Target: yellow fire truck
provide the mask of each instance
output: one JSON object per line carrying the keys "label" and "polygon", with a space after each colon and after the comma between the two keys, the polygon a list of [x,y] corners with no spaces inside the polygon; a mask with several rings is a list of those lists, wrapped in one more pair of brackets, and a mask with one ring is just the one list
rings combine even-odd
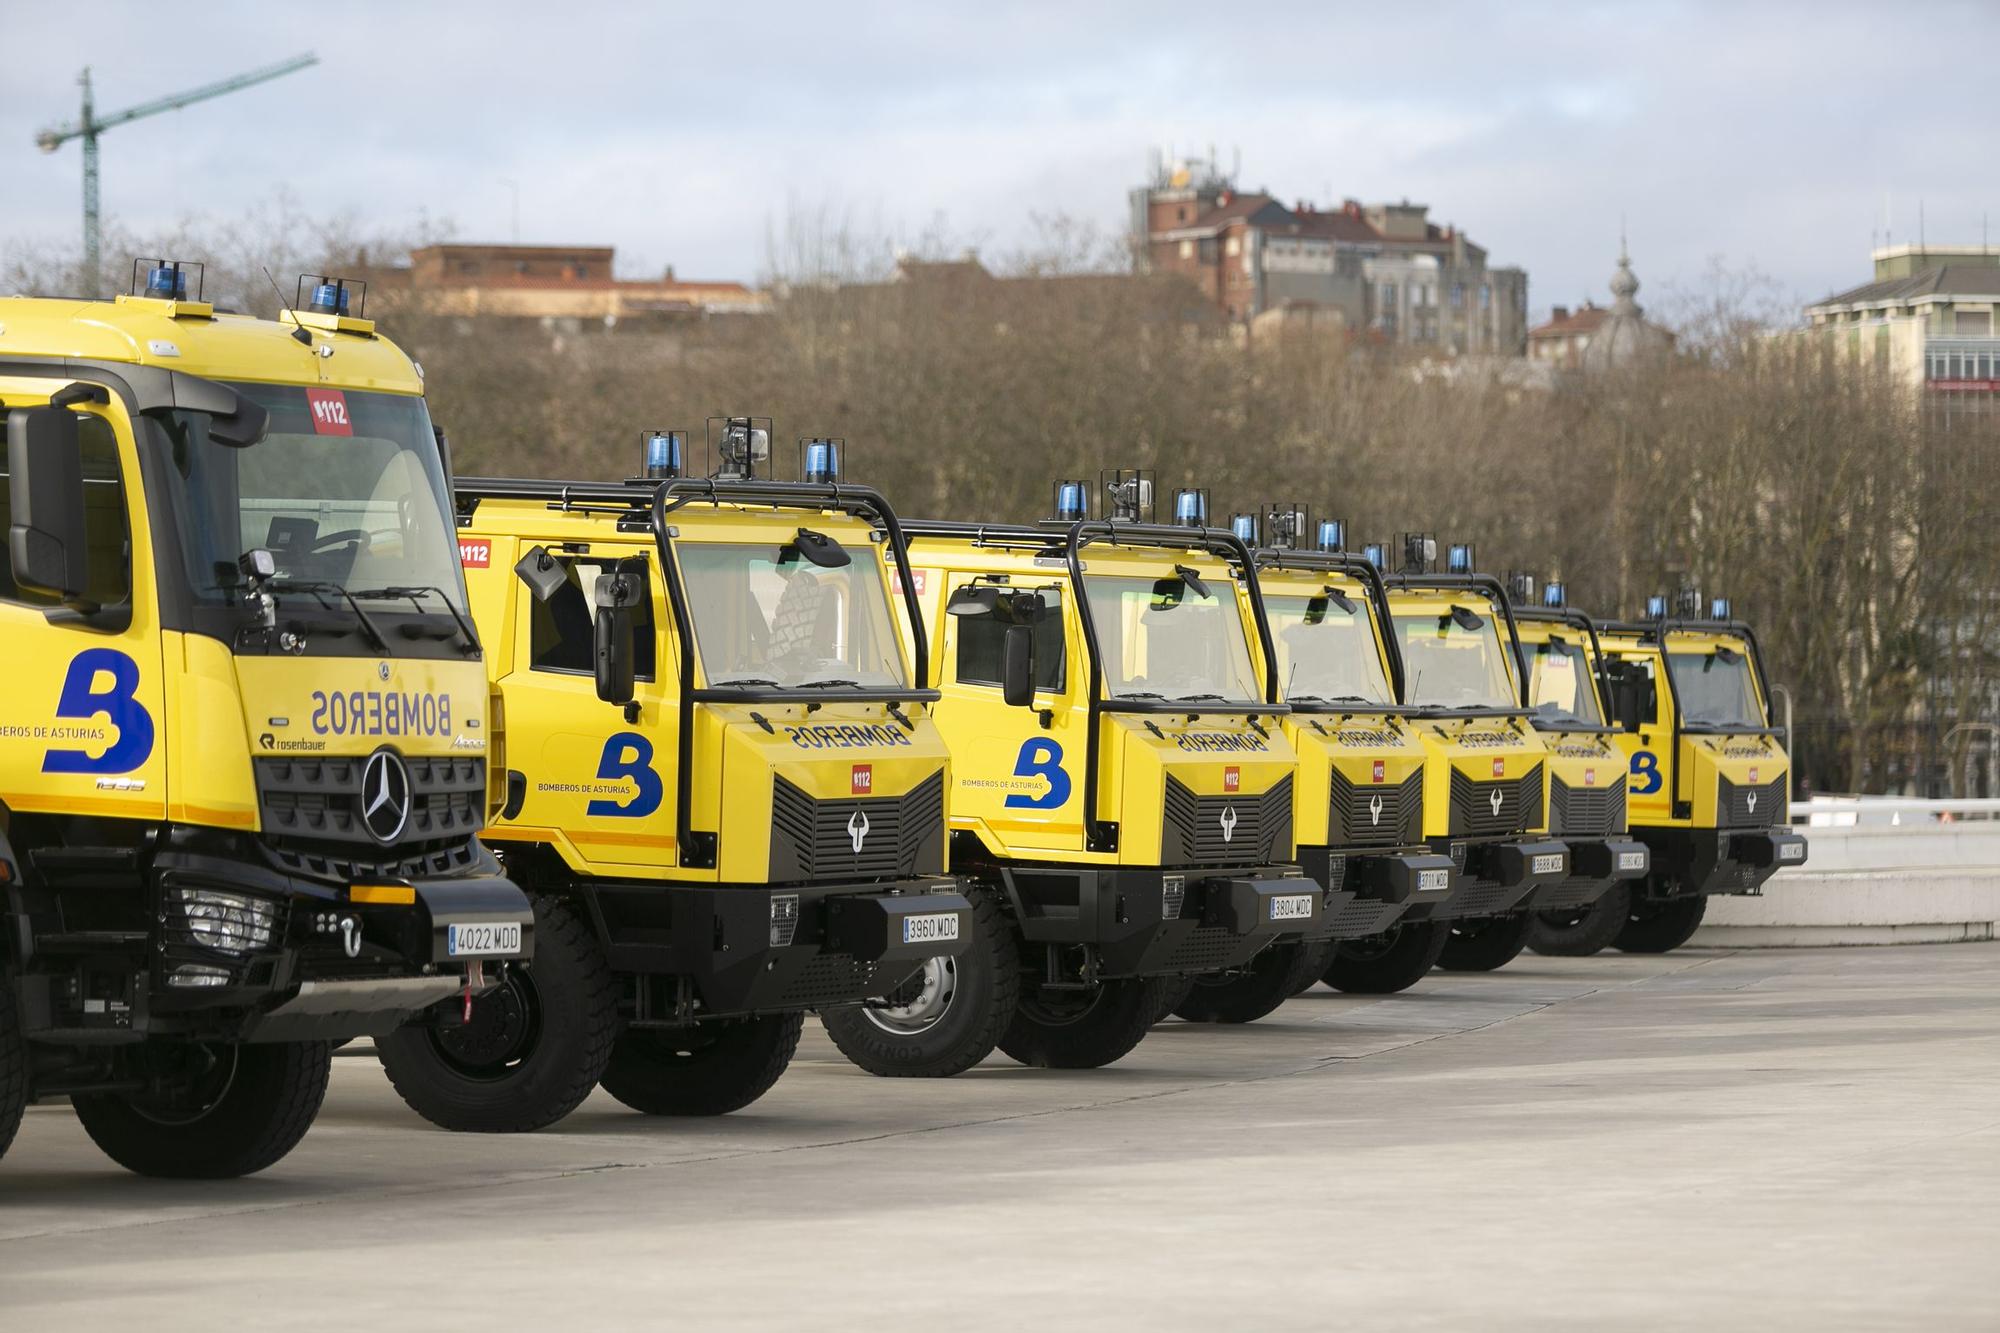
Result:
{"label": "yellow fire truck", "polygon": [[121,1165],[155,1176],[225,1176],[257,1171],[282,1157],[307,1131],[327,1085],[330,1041],[386,1032],[420,1010],[449,1021],[486,986],[485,966],[528,956],[533,939],[525,900],[476,838],[485,814],[491,721],[481,657],[452,543],[448,456],[428,417],[418,368],[362,316],[360,284],[311,277],[283,323],[225,314],[200,298],[199,265],[157,260],[136,265],[136,293],[107,301],[0,298],[0,407],[7,425],[7,558],[0,570],[0,633],[15,664],[0,718],[0,1149],[31,1099],[67,1097],[88,1134]]}

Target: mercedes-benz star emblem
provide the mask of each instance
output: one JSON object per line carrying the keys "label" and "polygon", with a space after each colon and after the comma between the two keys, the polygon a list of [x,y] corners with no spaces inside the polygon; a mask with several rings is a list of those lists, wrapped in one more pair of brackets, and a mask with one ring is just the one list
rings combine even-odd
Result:
{"label": "mercedes-benz star emblem", "polygon": [[1372,797],[1369,807],[1371,816],[1371,825],[1379,826],[1383,808],[1383,801],[1381,796],[1378,794]]}
{"label": "mercedes-benz star emblem", "polygon": [[403,834],[409,818],[411,802],[411,786],[407,769],[395,753],[385,748],[377,751],[368,758],[363,768],[361,820],[368,832],[381,844],[393,843]]}
{"label": "mercedes-benz star emblem", "polygon": [[857,809],[851,816],[846,827],[851,840],[854,853],[858,855],[862,852],[865,841],[870,829],[870,823],[864,811]]}
{"label": "mercedes-benz star emblem", "polygon": [[1490,793],[1489,802],[1494,817],[1499,817],[1503,801],[1503,792],[1497,788]]}
{"label": "mercedes-benz star emblem", "polygon": [[1224,842],[1227,843],[1233,840],[1233,834],[1238,823],[1238,816],[1232,804],[1224,807],[1220,815],[1219,821]]}

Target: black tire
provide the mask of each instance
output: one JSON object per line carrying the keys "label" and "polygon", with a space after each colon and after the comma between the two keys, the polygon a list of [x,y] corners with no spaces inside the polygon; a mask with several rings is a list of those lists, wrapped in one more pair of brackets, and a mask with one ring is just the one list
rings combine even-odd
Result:
{"label": "black tire", "polygon": [[1176,977],[1108,980],[1086,990],[1023,988],[1012,1020],[999,1042],[999,1049],[1018,1062],[1033,1067],[1067,1069],[1098,1068],[1115,1062],[1136,1047],[1159,1016],[1163,999]]}
{"label": "black tire", "polygon": [[1532,913],[1516,912],[1502,916],[1454,920],[1436,964],[1447,970],[1461,972],[1479,972],[1496,970],[1516,958],[1526,946],[1532,926]]}
{"label": "black tire", "polygon": [[11,979],[0,970],[0,1157],[4,1157],[17,1132],[28,1103],[28,1047],[20,1028],[17,1006]]}
{"label": "black tire", "polygon": [[1532,951],[1545,956],[1578,957],[1592,956],[1610,946],[1629,917],[1630,890],[1626,882],[1613,883],[1595,902],[1584,908],[1534,912],[1527,945]]}
{"label": "black tire", "polygon": [[1158,1023],[1173,1015],[1192,994],[1201,977],[1193,974],[1181,974],[1161,979],[1163,983],[1160,989],[1159,1009],[1153,1022]]}
{"label": "black tire", "polygon": [[1706,895],[1651,901],[1634,895],[1627,918],[1615,937],[1614,944],[1620,950],[1633,953],[1658,954],[1669,952],[1686,943],[1702,922],[1708,900]]}
{"label": "black tire", "polygon": [[1294,941],[1276,942],[1260,952],[1240,972],[1200,976],[1173,1013],[1190,1022],[1245,1023],[1263,1018],[1313,982],[1325,970],[1331,946]]}
{"label": "black tire", "polygon": [[1363,939],[1339,941],[1322,978],[1333,989],[1356,994],[1388,994],[1403,991],[1422,979],[1436,963],[1450,935],[1446,923],[1419,921],[1399,923],[1381,934]]}
{"label": "black tire", "polygon": [[628,1028],[618,1037],[599,1084],[623,1105],[647,1115],[710,1116],[732,1113],[756,1101],[774,1085],[794,1056],[802,1031],[803,1013],[794,1013],[709,1021],[672,1029]]}
{"label": "black tire", "polygon": [[1020,988],[1021,961],[1011,922],[996,892],[976,886],[966,890],[972,904],[970,949],[956,958],[932,960],[891,997],[891,1006],[840,1005],[821,1010],[821,1023],[836,1046],[851,1062],[870,1073],[887,1077],[949,1077],[979,1064],[994,1050],[1014,1014]]}
{"label": "black tire", "polygon": [[140,1175],[181,1179],[221,1179],[253,1174],[279,1161],[304,1138],[325,1097],[332,1057],[326,1042],[206,1046],[190,1044],[172,1050],[171,1057],[199,1059],[199,1067],[189,1066],[189,1079],[172,1097],[110,1093],[74,1094],[73,1109],[87,1134],[114,1162]]}
{"label": "black tire", "polygon": [[560,900],[538,895],[533,900],[535,919],[534,959],[529,965],[503,964],[497,986],[473,1002],[473,1022],[462,1027],[407,1026],[376,1040],[377,1053],[395,1089],[408,1105],[432,1123],[450,1130],[495,1133],[533,1131],[555,1123],[575,1109],[594,1090],[610,1059],[618,1024],[615,982],[598,944],[580,916]]}

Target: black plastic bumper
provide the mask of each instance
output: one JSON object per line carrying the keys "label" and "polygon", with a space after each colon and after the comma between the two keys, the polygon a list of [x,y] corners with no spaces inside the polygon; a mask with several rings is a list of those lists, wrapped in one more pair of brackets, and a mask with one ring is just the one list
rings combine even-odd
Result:
{"label": "black plastic bumper", "polygon": [[1300,847],[1300,863],[1309,876],[1333,892],[1334,899],[1316,940],[1360,939],[1384,932],[1411,909],[1449,901],[1459,874],[1451,858],[1421,847],[1358,851],[1320,847]]}
{"label": "black plastic bumper", "polygon": [[779,1012],[879,998],[891,992],[928,957],[962,955],[972,944],[971,904],[953,879],[941,877],[871,884],[776,887],[765,885],[690,885],[598,886],[590,893],[596,920],[612,970],[647,977],[684,978],[691,984],[704,1015]]}
{"label": "black plastic bumper", "polygon": [[1328,912],[1329,891],[1289,865],[1206,871],[1148,867],[1107,869],[1013,864],[994,869],[1015,910],[1023,937],[1030,943],[1087,946],[1092,950],[1098,977],[1114,978],[1216,971],[1241,965],[1275,940],[1315,938]]}
{"label": "black plastic bumper", "polygon": [[1570,862],[1567,845],[1560,840],[1531,837],[1525,840],[1474,842],[1440,839],[1438,845],[1457,868],[1452,891],[1444,901],[1412,903],[1405,913],[1407,920],[1444,920],[1497,915],[1524,907],[1536,892],[1569,878]]}
{"label": "black plastic bumper", "polygon": [[1647,893],[1663,897],[1682,897],[1703,894],[1754,894],[1780,868],[1806,864],[1806,838],[1787,826],[1747,830],[1727,830],[1641,827],[1632,831],[1648,848],[1652,862]]}
{"label": "black plastic bumper", "polygon": [[1566,838],[1571,860],[1571,873],[1565,880],[1537,888],[1526,905],[1533,910],[1576,910],[1592,905],[1616,883],[1644,878],[1650,866],[1650,856],[1645,844],[1630,838],[1589,839]]}

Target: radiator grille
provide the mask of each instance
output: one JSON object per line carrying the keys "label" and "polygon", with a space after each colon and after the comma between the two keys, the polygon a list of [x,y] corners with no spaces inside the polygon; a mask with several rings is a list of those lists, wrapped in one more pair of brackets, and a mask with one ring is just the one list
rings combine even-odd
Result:
{"label": "radiator grille", "polygon": [[1288,776],[1261,795],[1197,796],[1172,776],[1166,778],[1162,858],[1165,865],[1200,864],[1264,864],[1276,859],[1289,859],[1292,836],[1292,779]]}
{"label": "radiator grille", "polygon": [[1559,779],[1553,779],[1550,788],[1549,831],[1554,836],[1607,837],[1625,832],[1627,823],[1625,782],[1621,778],[1604,788],[1575,788]]}
{"label": "radiator grille", "polygon": [[1450,775],[1450,833],[1454,836],[1494,836],[1525,832],[1539,824],[1542,816],[1544,772],[1542,764],[1538,763],[1519,779],[1474,780],[1454,766]]}
{"label": "radiator grille", "polygon": [[1401,783],[1357,786],[1337,768],[1332,771],[1331,798],[1333,840],[1340,846],[1403,846],[1421,840],[1422,810],[1422,770],[1415,772]]}
{"label": "radiator grille", "polygon": [[1718,778],[1717,825],[1724,828],[1763,828],[1779,822],[1784,813],[1787,777],[1783,774],[1768,783],[1738,785],[1724,778]]}
{"label": "radiator grille", "polygon": [[805,881],[846,877],[885,878],[942,872],[945,826],[943,774],[940,770],[903,796],[816,800],[783,778],[774,779],[771,879],[775,882]]}
{"label": "radiator grille", "polygon": [[427,877],[465,869],[476,862],[473,838],[483,823],[487,767],[482,756],[400,757],[409,779],[409,815],[400,839],[388,845],[380,844],[362,823],[362,778],[367,756],[326,758],[258,758],[254,766],[262,831],[268,849],[276,862],[295,872],[332,879],[378,876],[408,878]]}

